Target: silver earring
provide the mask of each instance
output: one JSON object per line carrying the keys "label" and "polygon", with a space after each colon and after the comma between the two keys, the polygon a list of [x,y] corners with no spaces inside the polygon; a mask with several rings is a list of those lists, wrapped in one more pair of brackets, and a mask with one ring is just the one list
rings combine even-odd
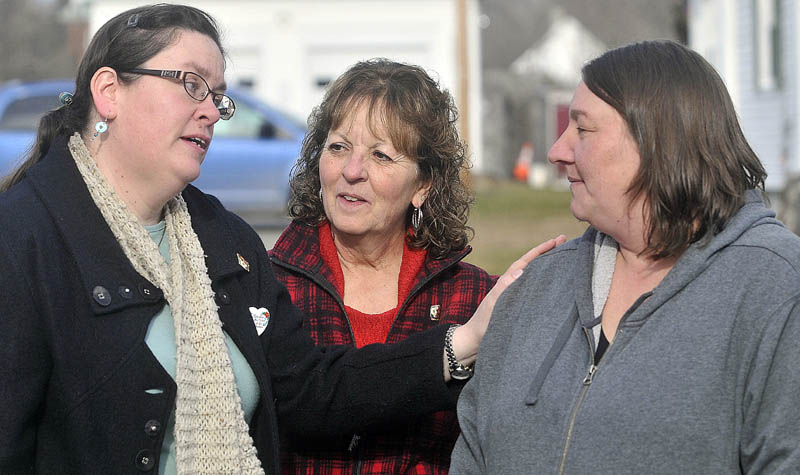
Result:
{"label": "silver earring", "polygon": [[108,127],[107,118],[103,119],[105,120],[99,121],[95,124],[95,132],[92,137],[90,141],[94,141],[99,135],[105,133],[108,129]]}
{"label": "silver earring", "polygon": [[320,201],[323,201],[322,190],[320,187],[318,194]]}
{"label": "silver earring", "polygon": [[417,232],[420,228],[423,216],[423,211],[422,213],[421,207],[415,207],[412,213],[411,220],[412,228]]}

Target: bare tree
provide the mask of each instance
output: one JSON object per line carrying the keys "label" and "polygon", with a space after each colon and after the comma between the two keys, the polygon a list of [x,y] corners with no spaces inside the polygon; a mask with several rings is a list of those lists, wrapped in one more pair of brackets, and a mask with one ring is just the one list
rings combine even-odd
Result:
{"label": "bare tree", "polygon": [[72,77],[75,71],[74,61],[68,49],[67,26],[59,20],[59,13],[65,1],[23,0],[0,0],[0,82],[11,79],[30,80],[57,77]]}

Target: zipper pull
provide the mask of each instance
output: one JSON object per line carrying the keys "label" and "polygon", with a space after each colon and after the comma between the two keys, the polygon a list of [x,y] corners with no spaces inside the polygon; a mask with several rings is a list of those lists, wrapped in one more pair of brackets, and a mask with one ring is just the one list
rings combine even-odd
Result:
{"label": "zipper pull", "polygon": [[592,364],[589,369],[588,373],[584,379],[583,382],[584,385],[590,385],[592,382],[593,377],[598,367],[594,364]]}
{"label": "zipper pull", "polygon": [[360,438],[359,434],[354,434],[349,445],[347,450],[350,452],[354,451],[358,445]]}

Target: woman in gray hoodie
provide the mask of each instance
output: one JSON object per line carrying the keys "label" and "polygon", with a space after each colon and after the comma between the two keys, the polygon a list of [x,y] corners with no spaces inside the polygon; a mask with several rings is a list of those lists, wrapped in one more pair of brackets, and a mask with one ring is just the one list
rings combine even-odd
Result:
{"label": "woman in gray hoodie", "polygon": [[451,473],[661,474],[740,473],[800,473],[800,372],[795,368],[800,359],[800,240],[776,220],[761,198],[766,172],[744,138],[725,86],[713,68],[698,54],[674,42],[644,42],[609,51],[586,65],[571,104],[569,125],[550,151],[550,161],[565,168],[572,195],[571,210],[577,218],[591,225],[584,235],[537,259],[497,303],[489,330],[481,345],[475,376],[462,393],[457,407],[462,434],[453,453]]}

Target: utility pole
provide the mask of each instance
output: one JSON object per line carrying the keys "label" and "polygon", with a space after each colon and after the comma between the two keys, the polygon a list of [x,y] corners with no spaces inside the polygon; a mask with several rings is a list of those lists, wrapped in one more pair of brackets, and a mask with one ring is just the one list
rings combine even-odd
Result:
{"label": "utility pole", "polygon": [[[459,77],[458,103],[460,119],[459,120],[459,132],[461,140],[470,146],[470,138],[469,131],[470,127],[469,90],[469,62],[467,16],[467,0],[456,0],[457,30],[457,58]],[[470,190],[472,186],[471,173],[467,169],[463,174],[462,178]],[[474,152],[471,147],[470,151]]]}

